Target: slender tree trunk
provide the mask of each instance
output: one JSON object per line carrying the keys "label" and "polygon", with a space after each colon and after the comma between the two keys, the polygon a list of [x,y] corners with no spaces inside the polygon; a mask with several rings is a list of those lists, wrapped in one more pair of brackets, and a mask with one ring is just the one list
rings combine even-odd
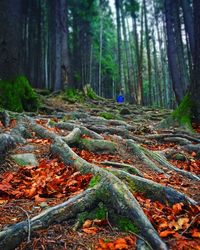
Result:
{"label": "slender tree trunk", "polygon": [[152,105],[152,73],[151,56],[150,45],[149,34],[149,30],[148,26],[147,15],[146,0],[143,0],[144,12],[145,29],[146,46],[147,54],[148,73],[148,77],[149,93],[149,104]]}
{"label": "slender tree trunk", "polygon": [[165,11],[166,19],[167,35],[168,41],[167,46],[168,58],[169,66],[173,84],[173,87],[177,102],[180,103],[183,98],[184,94],[183,87],[181,83],[181,79],[180,72],[178,67],[178,63],[176,47],[174,31],[173,22],[173,17],[171,9],[173,5],[173,1],[171,0],[165,0]]}
{"label": "slender tree trunk", "polygon": [[141,14],[141,26],[140,39],[141,39],[140,43],[140,47],[139,64],[139,77],[138,75],[139,81],[139,104],[143,104],[143,68],[142,70],[143,66],[143,25],[144,13],[144,9],[142,5]]}
{"label": "slender tree trunk", "polygon": [[186,31],[188,35],[190,44],[190,48],[192,55],[193,59],[195,54],[195,49],[194,32],[194,25],[192,9],[190,5],[190,1],[188,0],[181,0],[181,8],[182,6],[184,20],[185,26]]}
{"label": "slender tree trunk", "polygon": [[89,73],[89,83],[91,87],[92,85],[92,75],[93,61],[93,44],[91,44],[90,53],[90,58]]}
{"label": "slender tree trunk", "polygon": [[155,9],[154,8],[155,19],[155,23],[157,32],[158,40],[159,49],[160,61],[161,68],[162,74],[162,78],[160,78],[160,82],[161,81],[165,91],[164,90],[164,95],[162,99],[163,99],[163,104],[166,108],[167,107],[168,99],[168,87],[166,77],[166,71],[164,63],[166,61],[164,55],[162,45],[163,42],[162,39],[160,32],[158,21],[158,17],[155,13]]}
{"label": "slender tree trunk", "polygon": [[51,51],[52,55],[51,56],[52,67],[51,71],[52,69],[51,75],[52,73],[52,86],[54,91],[60,90],[62,89],[61,74],[61,59],[62,61],[61,54],[61,42],[60,23],[60,16],[61,14],[60,9],[61,5],[60,4],[60,0],[51,0],[50,7],[50,22],[51,31],[50,35],[51,43]]}
{"label": "slender tree trunk", "polygon": [[103,37],[103,16],[101,2],[100,0],[99,10],[100,16],[100,22],[99,37],[99,70],[98,74],[99,72],[98,77],[99,75],[98,84],[98,93],[100,97],[101,95],[101,76],[102,60],[102,53]]}
{"label": "slender tree trunk", "polygon": [[179,13],[179,5],[177,1],[174,1],[172,6],[171,7],[172,11],[173,11],[174,29],[175,39],[176,43],[176,47],[178,63],[180,74],[180,80],[183,87],[184,91],[185,92],[189,84],[189,79],[187,67],[186,63],[187,61],[184,53],[181,28],[181,23]]}
{"label": "slender tree trunk", "polygon": [[132,82],[128,83],[130,91],[131,98],[130,103],[136,103],[137,97],[136,99],[137,91],[137,82],[138,84],[137,75],[138,77],[137,69],[135,61],[135,52],[133,48],[134,44],[134,42],[131,38],[133,37],[129,35],[132,33],[130,31],[128,19],[127,20],[127,26],[129,37],[129,50],[128,55],[130,58],[130,67],[131,81]]}
{"label": "slender tree trunk", "polygon": [[80,80],[81,82],[81,57],[81,52],[79,44],[79,36],[78,19],[77,15],[76,7],[74,7],[72,13],[72,25],[73,31],[72,35],[73,47],[72,55],[73,67],[72,73],[73,71],[73,83],[74,81],[73,87],[80,89],[81,87]]}
{"label": "slender tree trunk", "polygon": [[121,0],[115,0],[116,13],[117,27],[117,34],[118,50],[118,66],[119,82],[119,90],[117,91],[121,91],[122,87],[122,70],[121,53],[121,27],[120,16]]}
{"label": "slender tree trunk", "polygon": [[195,51],[194,64],[193,79],[191,89],[191,98],[194,103],[194,107],[193,114],[196,122],[200,122],[200,97],[199,99],[200,91],[200,13],[200,1],[198,0],[193,0],[194,20],[194,24],[195,44]]}
{"label": "slender tree trunk", "polygon": [[61,73],[62,85],[63,87],[67,87],[70,84],[71,80],[71,70],[69,58],[68,47],[68,43],[67,45],[68,39],[67,18],[67,0],[60,0],[60,23],[61,41],[61,57],[62,55],[61,64]]}
{"label": "slender tree trunk", "polygon": [[0,3],[0,79],[8,79],[12,78],[17,75],[23,73],[21,67],[21,61],[20,54],[21,48],[22,30],[21,19],[22,11],[21,0],[16,0],[14,4],[12,0],[1,0]]}
{"label": "slender tree trunk", "polygon": [[[158,90],[158,94],[156,95],[156,99],[158,102],[159,107],[163,107],[163,97],[162,88],[163,84],[159,73],[158,64],[157,54],[156,45],[155,37],[152,31],[152,36],[153,50],[153,54],[154,70],[154,84],[157,88]],[[151,104],[153,104],[152,102]]]}

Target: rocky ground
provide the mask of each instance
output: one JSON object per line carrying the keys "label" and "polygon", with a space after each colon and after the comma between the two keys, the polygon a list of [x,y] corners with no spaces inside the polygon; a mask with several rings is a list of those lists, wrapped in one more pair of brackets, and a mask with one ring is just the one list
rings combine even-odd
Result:
{"label": "rocky ground", "polygon": [[200,212],[199,202],[200,160],[200,130],[198,124],[194,124],[195,133],[185,131],[180,128],[170,127],[166,129],[159,128],[159,122],[170,114],[169,110],[158,109],[125,104],[118,104],[111,100],[98,100],[71,104],[56,96],[45,99],[45,104],[38,114],[28,113],[19,115],[6,112],[1,112],[0,135],[0,243],[0,249],[116,249],[199,249],[200,241],[200,233],[198,229]]}

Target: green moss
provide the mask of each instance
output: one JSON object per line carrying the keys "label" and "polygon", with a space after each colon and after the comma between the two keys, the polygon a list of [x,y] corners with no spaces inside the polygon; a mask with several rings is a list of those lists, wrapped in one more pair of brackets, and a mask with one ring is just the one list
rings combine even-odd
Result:
{"label": "green moss", "polygon": [[74,88],[69,88],[65,90],[62,96],[62,99],[68,101],[72,103],[79,102],[83,102],[84,100],[84,96],[83,92],[80,91]]}
{"label": "green moss", "polygon": [[191,113],[191,109],[192,111],[193,104],[190,98],[189,94],[186,94],[184,98],[178,107],[174,110],[172,114],[172,118],[178,122],[179,124],[180,125],[185,127],[191,130],[192,130]]}
{"label": "green moss", "polygon": [[25,160],[17,158],[15,158],[15,162],[19,165],[22,166],[26,166],[27,164],[27,162]]}
{"label": "green moss", "polygon": [[90,220],[98,219],[100,220],[105,219],[108,212],[107,208],[106,208],[102,202],[100,202],[96,208],[89,212],[84,212],[79,214],[78,217],[78,219],[82,225],[86,219],[92,219]]}
{"label": "green moss", "polygon": [[123,216],[119,215],[114,215],[113,218],[113,220],[116,225],[121,231],[130,232],[130,231],[135,233],[139,233],[139,230],[138,229],[133,222],[129,219]]}
{"label": "green moss", "polygon": [[99,203],[98,207],[94,210],[95,218],[98,219],[105,219],[108,212],[107,208],[105,207],[103,203]]}
{"label": "green moss", "polygon": [[19,76],[14,79],[15,80],[9,81],[0,80],[0,106],[6,109],[17,112],[23,112],[23,110],[28,111],[37,111],[39,105],[39,101],[37,95],[33,89],[31,87],[26,77],[24,76]]}
{"label": "green moss", "polygon": [[50,126],[55,126],[55,124],[56,122],[52,120],[50,120],[49,123]]}
{"label": "green moss", "polygon": [[93,176],[91,180],[90,179],[89,187],[91,188],[98,184],[99,183],[101,179],[100,176]]}
{"label": "green moss", "polygon": [[130,231],[133,232],[138,233],[138,229],[135,225],[135,224],[131,222],[132,221],[128,219],[124,217],[125,218],[121,218],[120,217],[118,226],[120,230],[128,232]]}
{"label": "green moss", "polygon": [[106,112],[102,112],[98,115],[104,118],[109,120],[112,119],[116,119],[116,116],[111,113]]}

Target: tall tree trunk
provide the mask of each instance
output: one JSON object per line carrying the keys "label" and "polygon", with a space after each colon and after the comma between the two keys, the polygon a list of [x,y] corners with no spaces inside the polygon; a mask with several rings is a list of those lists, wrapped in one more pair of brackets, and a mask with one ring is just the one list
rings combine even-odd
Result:
{"label": "tall tree trunk", "polygon": [[73,87],[80,89],[81,87],[81,66],[81,61],[80,56],[81,58],[81,52],[79,44],[79,33],[78,22],[78,18],[77,7],[75,6],[72,11],[72,27],[73,31],[72,36],[73,47],[72,56],[72,62],[73,69],[72,67],[73,77]]}
{"label": "tall tree trunk", "polygon": [[100,97],[101,95],[101,77],[102,61],[102,53],[103,37],[103,20],[102,5],[102,1],[100,1],[99,9],[100,21],[99,36],[99,67],[98,78],[99,76],[98,81],[98,93]]}
{"label": "tall tree trunk", "polygon": [[61,54],[61,40],[60,27],[60,23],[61,5],[60,0],[51,0],[50,5],[50,23],[51,31],[50,35],[51,43],[51,50],[52,56],[51,54],[52,76],[52,87],[54,91],[60,90],[62,89],[61,76],[61,59],[62,61]]}
{"label": "tall tree trunk", "polygon": [[68,47],[68,43],[67,45],[68,39],[67,18],[67,0],[60,0],[60,23],[61,41],[61,75],[62,85],[63,87],[67,87],[67,85],[69,85],[72,80],[71,79],[71,70],[69,58]]}
{"label": "tall tree trunk", "polygon": [[194,32],[194,25],[192,9],[190,5],[190,1],[188,0],[181,0],[181,8],[182,6],[184,20],[185,26],[186,31],[188,35],[190,44],[190,48],[192,55],[193,59],[195,54],[195,49]]}
{"label": "tall tree trunk", "polygon": [[194,20],[194,24],[195,44],[195,51],[194,64],[193,79],[191,89],[191,98],[194,103],[194,107],[193,114],[196,122],[200,122],[200,97],[199,99],[200,93],[200,13],[200,1],[198,0],[193,0]]}
{"label": "tall tree trunk", "polygon": [[118,66],[119,82],[119,90],[117,91],[121,91],[122,87],[122,70],[121,53],[121,29],[120,12],[121,4],[121,0],[115,0],[116,13],[117,29],[117,34],[118,50]]}
{"label": "tall tree trunk", "polygon": [[136,99],[137,91],[137,82],[138,84],[137,77],[137,69],[135,61],[136,61],[135,56],[135,52],[133,48],[134,45],[134,41],[132,40],[132,36],[130,36],[131,32],[130,31],[128,19],[126,20],[127,26],[129,37],[129,50],[128,55],[130,59],[129,58],[130,64],[130,69],[131,81],[130,83],[128,82],[129,87],[130,91],[131,98],[130,103],[136,103],[137,97]]}
{"label": "tall tree trunk", "polygon": [[14,2],[11,0],[1,0],[0,3],[0,79],[9,79],[15,77],[15,76],[23,73],[21,67],[21,55],[20,54],[22,46],[21,42],[22,38],[22,22],[21,24],[22,11],[21,0],[17,0]]}
{"label": "tall tree trunk", "polygon": [[149,104],[152,105],[152,75],[151,56],[150,45],[149,34],[149,30],[148,26],[147,15],[146,0],[143,0],[144,12],[145,29],[146,46],[147,54],[148,73],[148,77],[149,93]]}
{"label": "tall tree trunk", "polygon": [[[153,50],[153,54],[154,70],[154,84],[157,88],[158,89],[158,93],[156,93],[157,95],[156,94],[156,99],[158,102],[159,107],[163,107],[163,90],[162,92],[163,84],[159,73],[158,64],[157,54],[156,45],[155,36],[154,36],[152,31],[152,36]],[[153,104],[152,102],[151,104]]]}
{"label": "tall tree trunk", "polygon": [[167,43],[168,61],[171,75],[172,79],[173,87],[177,102],[180,103],[183,98],[184,94],[183,87],[181,83],[181,80],[180,71],[178,67],[178,61],[176,47],[175,37],[174,33],[173,20],[173,16],[172,11],[173,1],[171,0],[165,0],[165,12],[166,18],[167,36],[168,40]]}
{"label": "tall tree trunk", "polygon": [[162,74],[162,78],[159,80],[162,82],[162,86],[163,84],[165,90],[163,94],[164,94],[163,98],[163,104],[166,108],[168,104],[168,90],[169,88],[167,80],[166,71],[166,66],[164,62],[167,60],[165,60],[164,51],[163,53],[164,48],[162,48],[162,45],[163,41],[160,32],[159,24],[158,15],[156,15],[155,8],[155,4],[154,7],[155,23],[157,32],[158,40],[159,49],[160,61],[161,68]]}
{"label": "tall tree trunk", "polygon": [[181,82],[185,93],[189,84],[188,68],[186,64],[187,61],[185,55],[184,51],[182,38],[181,23],[179,12],[179,3],[176,1],[174,1],[172,6],[171,7],[172,11],[173,11],[174,29],[175,39],[176,43],[176,47],[178,63],[180,74],[180,80]]}
{"label": "tall tree trunk", "polygon": [[137,103],[142,104],[143,104],[143,25],[144,13],[144,9],[142,5],[141,10],[141,21],[140,25],[141,27],[140,36],[141,42],[140,40],[140,45],[139,60],[139,64],[138,62],[139,67],[138,71],[139,87],[139,92],[138,90],[139,94],[138,95],[139,99],[138,97],[139,102]]}

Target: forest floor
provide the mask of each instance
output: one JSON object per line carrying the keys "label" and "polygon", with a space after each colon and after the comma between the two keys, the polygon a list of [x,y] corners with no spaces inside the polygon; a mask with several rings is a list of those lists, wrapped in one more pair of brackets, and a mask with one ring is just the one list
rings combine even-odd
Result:
{"label": "forest floor", "polygon": [[[200,250],[200,205],[199,181],[200,169],[200,126],[194,124],[195,134],[177,128],[159,129],[156,125],[170,114],[169,110],[151,108],[125,104],[118,104],[111,100],[105,101],[101,100],[70,104],[57,97],[52,97],[45,100],[45,105],[39,114],[27,114],[28,124],[25,137],[18,140],[1,161],[0,168],[0,231],[0,242],[6,241],[0,245],[0,249],[64,249],[69,250],[136,249],[167,249]],[[82,171],[75,159],[76,155],[90,163],[113,175],[118,179],[123,180],[138,203],[161,239],[167,247],[158,241],[158,248],[151,241],[151,234],[145,239],[145,234],[138,230],[138,224],[134,225],[123,215],[116,220],[110,212],[110,205],[105,207],[104,201],[95,202],[96,206],[93,213],[86,214],[87,207],[76,213],[73,206],[68,212],[73,211],[75,216],[71,216],[59,219],[53,214],[53,219],[50,225],[45,221],[43,226],[36,225],[33,231],[31,218],[44,213],[57,205],[80,195],[98,184],[98,177],[93,173]],[[56,148],[52,149],[55,136],[64,139],[76,154],[72,159],[73,164],[66,164],[64,156]],[[15,240],[14,236],[8,236],[8,225],[17,225],[19,221],[26,222],[26,234],[15,234],[23,241],[13,248],[13,243],[4,243]],[[10,116],[4,125],[5,121],[0,122],[0,135],[11,134],[14,129],[25,123]],[[74,201],[78,203],[82,198]],[[123,211],[123,204],[119,212]],[[16,228],[12,228],[14,235]],[[5,146],[7,152],[8,146]]]}

